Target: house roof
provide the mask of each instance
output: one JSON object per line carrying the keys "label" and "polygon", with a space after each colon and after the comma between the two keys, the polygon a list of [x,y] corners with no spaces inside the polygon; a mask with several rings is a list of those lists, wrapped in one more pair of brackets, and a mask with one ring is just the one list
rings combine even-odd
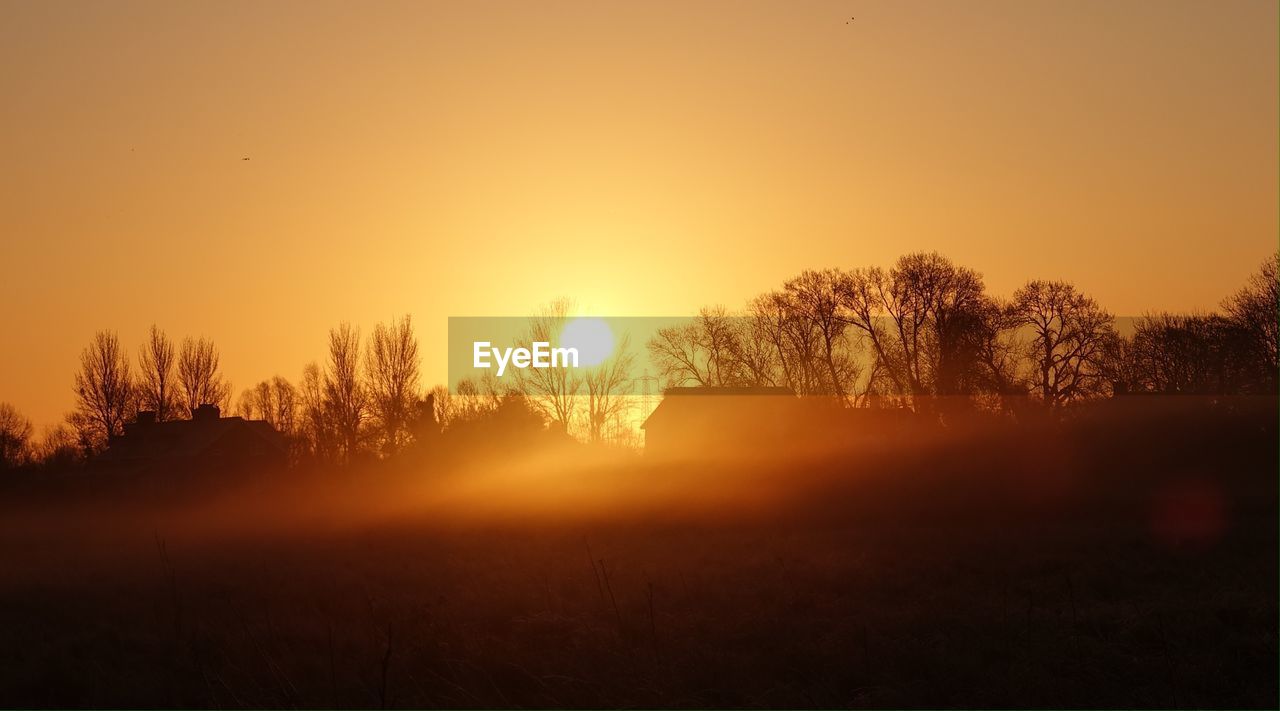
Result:
{"label": "house roof", "polygon": [[702,396],[725,395],[748,396],[770,395],[777,396],[794,396],[795,392],[791,388],[785,387],[737,387],[715,386],[668,387],[663,393],[664,397],[692,395]]}
{"label": "house roof", "polygon": [[[663,399],[640,427],[645,430],[652,423],[673,417],[673,411],[683,411],[688,413],[692,410],[699,410],[704,415],[709,415],[718,410],[722,414],[745,407],[749,409],[755,405],[775,405],[786,401],[776,400],[761,400],[765,397],[772,398],[795,397],[794,391],[785,387],[698,387],[676,387],[665,389]],[[736,396],[732,401],[724,396]]]}
{"label": "house roof", "polygon": [[124,435],[113,439],[102,458],[108,461],[114,460],[192,458],[216,453],[219,442],[230,435],[246,435],[261,443],[269,451],[285,451],[285,443],[279,433],[267,422],[258,420],[247,420],[241,417],[227,417],[214,419],[173,421],[153,423],[138,423],[128,426]]}

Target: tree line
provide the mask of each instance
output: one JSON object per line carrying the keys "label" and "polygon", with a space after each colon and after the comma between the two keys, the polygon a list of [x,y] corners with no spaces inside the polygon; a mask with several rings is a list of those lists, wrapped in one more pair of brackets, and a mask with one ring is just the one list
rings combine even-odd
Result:
{"label": "tree line", "polygon": [[0,403],[0,466],[14,466],[25,462],[70,463],[102,451],[140,411],[151,411],[159,422],[192,418],[194,409],[205,404],[217,405],[224,412],[267,421],[287,438],[296,456],[343,462],[365,449],[393,454],[410,440],[424,403],[418,391],[419,368],[418,347],[409,316],[386,324],[377,324],[363,349],[359,331],[345,323],[329,331],[329,359],[323,367],[315,362],[307,364],[297,385],[278,375],[243,390],[233,404],[232,387],[221,372],[219,349],[207,338],[185,338],[178,344],[154,324],[135,359],[131,359],[114,331],[99,331],[80,354],[79,368],[74,376],[75,406],[62,423],[34,439],[31,424],[10,405]]}
{"label": "tree line", "polygon": [[[705,307],[689,322],[661,329],[644,345],[665,386],[781,386],[801,396],[830,396],[850,407],[898,407],[937,417],[957,408],[1011,412],[1022,406],[1058,411],[1077,403],[1120,394],[1277,394],[1278,255],[1268,259],[1217,312],[1193,314],[1152,313],[1137,319],[1126,333],[1096,300],[1063,281],[1032,280],[1004,298],[987,293],[981,275],[936,253],[906,254],[889,268],[807,270],[733,312],[722,306]],[[265,420],[286,436],[295,459],[343,464],[362,457],[391,457],[444,433],[487,423],[551,429],[590,441],[635,443],[635,354],[626,335],[605,362],[589,370],[535,369],[517,371],[514,380],[463,380],[454,387],[421,388],[419,348],[409,316],[376,325],[367,338],[345,322],[329,331],[327,360],[306,364],[297,383],[277,375],[242,391],[233,401],[232,386],[221,373],[219,350],[210,339],[186,337],[177,343],[154,324],[133,360],[112,331],[99,331],[82,351],[74,382],[76,406],[63,422],[35,438],[31,424],[13,406],[0,402],[0,469],[31,462],[70,463],[99,453],[143,409],[162,421],[190,418],[193,409],[206,402],[247,418]],[[532,317],[520,345],[555,339],[571,316],[571,303],[561,299]]]}
{"label": "tree line", "polygon": [[1151,313],[1135,320],[1130,333],[1122,333],[1113,314],[1075,286],[1063,281],[1031,280],[1004,299],[987,293],[981,275],[936,253],[904,255],[890,268],[808,270],[750,301],[742,312],[732,313],[720,306],[706,307],[690,323],[662,329],[647,346],[668,385],[735,386],[784,386],[799,394],[833,396],[853,406],[889,405],[924,411],[944,407],[1005,409],[1029,403],[1055,410],[1090,399],[1128,393],[1275,394],[1277,386],[1277,257],[1269,258],[1239,291],[1223,300],[1221,312],[1198,314]]}

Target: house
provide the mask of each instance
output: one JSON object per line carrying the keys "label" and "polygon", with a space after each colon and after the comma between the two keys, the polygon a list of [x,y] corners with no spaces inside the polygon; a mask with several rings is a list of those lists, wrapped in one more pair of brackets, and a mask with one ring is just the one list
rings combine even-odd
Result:
{"label": "house", "polygon": [[187,467],[245,467],[283,465],[287,463],[287,447],[284,438],[268,422],[237,417],[222,417],[217,405],[203,404],[192,410],[191,420],[157,422],[155,411],[139,411],[135,422],[126,425],[123,435],[112,437],[98,461],[120,465],[181,465]]}
{"label": "house", "polygon": [[803,426],[802,402],[791,389],[783,387],[675,387],[664,390],[663,399],[641,426],[644,433],[646,454],[660,456],[698,456],[749,455],[786,448]]}
{"label": "house", "polygon": [[924,421],[910,411],[899,407],[883,407],[877,398],[869,407],[853,408],[839,397],[814,395],[799,397],[787,387],[678,387],[667,389],[660,404],[641,426],[645,434],[645,454],[661,457],[702,458],[742,457],[756,459],[779,457],[790,459],[826,453],[842,448],[867,446],[915,436]]}

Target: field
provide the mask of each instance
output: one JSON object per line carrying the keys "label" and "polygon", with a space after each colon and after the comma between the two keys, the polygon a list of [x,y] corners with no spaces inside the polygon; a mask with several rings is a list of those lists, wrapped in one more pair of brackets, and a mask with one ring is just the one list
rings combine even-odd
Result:
{"label": "field", "polygon": [[16,707],[1025,707],[1275,708],[1277,701],[1277,441],[1275,401],[1223,412],[1083,417],[1069,425],[957,432],[781,463],[692,462],[659,466],[633,455],[592,451],[500,463],[496,458],[442,471],[423,463],[337,472],[293,472],[233,483],[104,486],[101,472],[10,488],[0,552],[6,579],[0,591],[0,703]]}

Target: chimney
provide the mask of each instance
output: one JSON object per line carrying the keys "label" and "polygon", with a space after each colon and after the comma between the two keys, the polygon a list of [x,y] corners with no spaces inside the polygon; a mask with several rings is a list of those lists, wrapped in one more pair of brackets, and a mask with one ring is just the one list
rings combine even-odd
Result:
{"label": "chimney", "polygon": [[135,422],[139,425],[150,425],[155,423],[157,419],[157,415],[156,411],[146,410],[139,410],[137,413]]}
{"label": "chimney", "polygon": [[220,417],[220,410],[217,405],[205,403],[192,410],[192,420],[197,422],[210,421],[217,421]]}

